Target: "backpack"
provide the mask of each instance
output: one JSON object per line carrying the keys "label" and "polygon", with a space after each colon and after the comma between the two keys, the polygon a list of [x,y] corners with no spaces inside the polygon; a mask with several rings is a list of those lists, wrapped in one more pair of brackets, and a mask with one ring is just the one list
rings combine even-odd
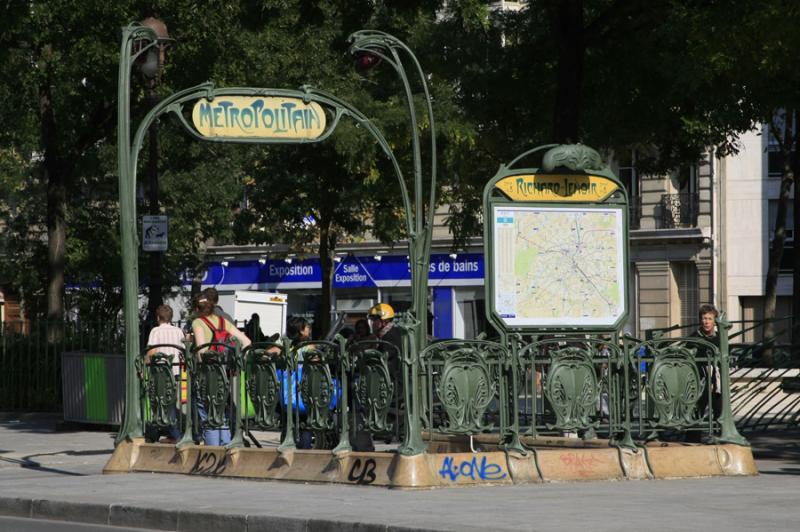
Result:
{"label": "backpack", "polygon": [[219,328],[214,327],[211,322],[207,317],[200,317],[201,320],[208,326],[212,333],[212,337],[211,342],[223,345],[213,345],[209,347],[209,351],[220,353],[225,353],[232,354],[235,349],[235,339],[227,330],[225,326],[225,320],[221,316],[217,316],[219,320]]}

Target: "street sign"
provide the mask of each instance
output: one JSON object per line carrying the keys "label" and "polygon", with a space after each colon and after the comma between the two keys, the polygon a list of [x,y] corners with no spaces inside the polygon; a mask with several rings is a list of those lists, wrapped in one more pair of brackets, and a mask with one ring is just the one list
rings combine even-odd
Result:
{"label": "street sign", "polygon": [[143,236],[142,243],[142,247],[144,251],[153,251],[157,252],[166,251],[168,247],[168,216],[164,215],[144,215],[142,218],[142,232]]}
{"label": "street sign", "polygon": [[192,116],[193,123],[199,134],[208,138],[244,138],[302,140],[316,139],[323,134],[326,124],[326,117],[323,108],[316,102],[304,102],[301,98],[270,96],[265,97],[237,96],[219,96],[210,101],[204,98],[197,101],[193,109]]}

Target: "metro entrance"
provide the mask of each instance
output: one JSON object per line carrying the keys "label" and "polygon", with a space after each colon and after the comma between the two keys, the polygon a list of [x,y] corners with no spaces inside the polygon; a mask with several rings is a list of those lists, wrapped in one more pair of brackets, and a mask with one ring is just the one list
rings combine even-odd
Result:
{"label": "metro entrance", "polygon": [[[107,472],[159,471],[197,475],[352,483],[411,488],[465,484],[502,484],[559,480],[622,479],[755,474],[755,468],[747,442],[737,432],[731,416],[727,321],[718,319],[719,345],[698,337],[638,339],[619,335],[627,313],[628,198],[625,189],[593,149],[580,145],[550,145],[536,148],[503,165],[484,189],[486,281],[486,318],[492,327],[475,340],[451,340],[428,344],[425,320],[435,185],[435,132],[431,138],[432,162],[429,201],[424,201],[419,140],[413,134],[414,170],[413,202],[398,162],[381,132],[361,112],[329,93],[308,87],[300,89],[218,88],[206,83],[168,96],[146,116],[130,144],[128,94],[131,62],[159,44],[154,32],[133,24],[123,30],[120,64],[120,197],[126,331],[126,413]],[[386,349],[375,339],[348,345],[343,338],[305,343],[302,360],[290,348],[289,339],[233,349],[226,357],[195,356],[205,346],[179,345],[188,373],[188,390],[196,380],[216,413],[232,406],[235,438],[225,447],[193,443],[192,416],[187,416],[178,445],[144,443],[142,405],[150,409],[150,422],[160,426],[173,422],[168,413],[177,393],[168,357],[156,355],[156,362],[145,363],[138,342],[135,200],[136,162],[146,129],[160,114],[172,114],[195,139],[217,142],[307,143],[326,140],[343,117],[353,119],[375,138],[391,162],[399,182],[409,240],[413,308],[398,319],[403,348]],[[393,36],[366,30],[350,36],[353,54],[373,54],[396,68],[406,93],[412,131],[417,131],[415,109],[400,55],[410,60],[421,79],[432,126],[433,116],[422,70],[410,50]],[[321,451],[296,450],[294,442],[301,399],[305,409],[302,429],[332,432],[332,448]],[[376,439],[394,429],[401,434],[400,446],[380,452],[354,452],[350,443],[353,432],[366,432]],[[284,432],[279,447],[243,448],[242,431],[247,427]],[[701,397],[712,394],[709,375],[721,375],[722,411],[701,411]],[[670,436],[698,432],[707,438],[707,445],[671,445]],[[541,155],[539,167],[517,167],[517,162]],[[133,41],[144,41],[138,52],[132,53]],[[195,102],[190,119],[184,106]],[[140,372],[150,379],[142,390]]]}

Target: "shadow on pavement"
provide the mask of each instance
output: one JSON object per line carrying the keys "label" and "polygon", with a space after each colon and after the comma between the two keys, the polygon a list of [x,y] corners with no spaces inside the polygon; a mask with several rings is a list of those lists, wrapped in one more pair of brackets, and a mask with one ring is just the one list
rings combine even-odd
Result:
{"label": "shadow on pavement", "polygon": [[755,458],[761,460],[779,460],[793,462],[800,464],[800,429],[785,429],[766,432],[745,434],[752,446],[753,453]]}

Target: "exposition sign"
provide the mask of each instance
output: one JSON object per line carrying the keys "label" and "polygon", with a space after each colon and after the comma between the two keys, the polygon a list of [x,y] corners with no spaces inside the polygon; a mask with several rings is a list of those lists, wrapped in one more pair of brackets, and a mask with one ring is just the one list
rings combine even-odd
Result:
{"label": "exposition sign", "polygon": [[604,177],[593,175],[563,175],[541,174],[510,175],[497,182],[495,186],[510,199],[516,201],[567,202],[598,202],[603,201],[619,188],[613,181]]}
{"label": "exposition sign", "polygon": [[284,97],[218,96],[212,100],[202,99],[197,101],[193,109],[192,118],[194,126],[202,136],[214,138],[250,138],[295,140],[314,139],[322,135],[326,125],[326,117],[323,108],[316,102],[305,103],[300,98]]}

